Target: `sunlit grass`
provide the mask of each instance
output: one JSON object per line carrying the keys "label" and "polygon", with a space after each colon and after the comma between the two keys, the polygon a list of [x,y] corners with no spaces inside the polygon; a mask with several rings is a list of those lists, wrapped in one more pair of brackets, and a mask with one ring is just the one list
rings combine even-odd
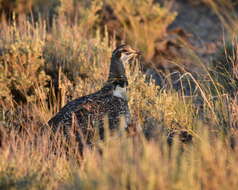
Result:
{"label": "sunlit grass", "polygon": [[[100,89],[107,80],[111,54],[118,41],[110,35],[106,26],[98,26],[99,21],[98,10],[104,6],[96,1],[94,4],[79,1],[78,6],[73,7],[73,1],[63,1],[59,9],[60,15],[54,19],[50,28],[43,18],[34,23],[27,21],[25,16],[19,18],[17,13],[10,23],[5,22],[1,23],[0,38],[0,166],[0,189],[128,189],[237,189],[238,181],[238,158],[237,148],[232,144],[237,135],[237,116],[238,106],[236,90],[236,55],[236,40],[232,40],[231,55],[226,51],[218,55],[227,58],[215,60],[223,65],[228,64],[229,68],[218,68],[211,62],[207,63],[188,46],[184,42],[179,45],[186,49],[190,60],[200,69],[201,73],[194,74],[185,70],[178,80],[184,89],[188,82],[191,87],[189,96],[182,90],[177,92],[171,85],[167,84],[163,87],[157,86],[154,81],[144,74],[139,65],[150,60],[154,53],[154,42],[165,35],[167,26],[171,23],[175,15],[171,13],[165,8],[157,5],[149,13],[147,8],[153,6],[152,1],[140,0],[142,4],[148,2],[150,3],[142,7],[138,5],[132,7],[134,1],[120,1],[119,3],[105,0],[110,6],[115,7],[115,13],[123,26],[127,41],[141,50],[145,58],[137,61],[126,68],[129,82],[128,93],[130,108],[133,122],[138,129],[133,136],[124,132],[113,136],[107,135],[105,141],[100,141],[95,137],[94,146],[85,148],[83,158],[73,140],[69,145],[61,133],[53,134],[46,122],[63,106],[72,99],[92,93]],[[180,141],[179,135],[175,135],[172,146],[167,145],[167,138],[172,131],[178,133],[185,130],[194,136],[192,142],[187,144]],[[139,14],[122,15],[120,11],[127,8]],[[76,8],[80,5],[83,7],[79,15],[75,16]],[[105,117],[105,129],[109,126]],[[179,59],[175,59],[175,64],[179,64]],[[127,22],[127,15],[131,17]],[[74,15],[76,20],[71,21]]]}

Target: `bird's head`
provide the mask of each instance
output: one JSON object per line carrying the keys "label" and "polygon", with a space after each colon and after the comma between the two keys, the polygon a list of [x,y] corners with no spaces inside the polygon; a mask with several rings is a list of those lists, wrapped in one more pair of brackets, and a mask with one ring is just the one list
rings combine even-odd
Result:
{"label": "bird's head", "polygon": [[110,68],[108,81],[110,82],[115,80],[122,79],[126,81],[127,81],[126,72],[125,70],[126,68],[127,63],[130,63],[132,59],[133,59],[140,55],[140,52],[131,48],[129,45],[121,45],[117,47],[112,53]]}
{"label": "bird's head", "polygon": [[131,46],[124,44],[119,46],[113,51],[112,56],[112,58],[119,60],[125,65],[126,64],[131,60],[134,58],[138,57],[140,54],[140,52],[134,49]]}

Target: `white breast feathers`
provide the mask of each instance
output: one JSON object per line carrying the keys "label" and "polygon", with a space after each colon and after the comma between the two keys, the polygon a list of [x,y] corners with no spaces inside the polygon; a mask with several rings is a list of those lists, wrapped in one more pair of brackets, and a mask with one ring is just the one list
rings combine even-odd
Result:
{"label": "white breast feathers", "polygon": [[113,91],[113,96],[114,96],[127,100],[127,98],[126,87],[120,87],[118,84],[115,89]]}

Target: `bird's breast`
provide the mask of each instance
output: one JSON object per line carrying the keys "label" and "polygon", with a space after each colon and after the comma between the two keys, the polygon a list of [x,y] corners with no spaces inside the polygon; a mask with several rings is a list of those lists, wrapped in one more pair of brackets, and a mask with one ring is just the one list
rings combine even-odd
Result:
{"label": "bird's breast", "polygon": [[125,100],[127,100],[128,99],[127,94],[126,87],[122,87],[118,86],[113,90],[113,96],[121,98]]}

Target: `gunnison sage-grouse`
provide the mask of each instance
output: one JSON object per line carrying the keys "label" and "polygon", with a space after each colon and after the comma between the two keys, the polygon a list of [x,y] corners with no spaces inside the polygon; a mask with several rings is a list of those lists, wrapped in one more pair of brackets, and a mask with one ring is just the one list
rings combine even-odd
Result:
{"label": "gunnison sage-grouse", "polygon": [[92,94],[87,95],[76,99],[71,101],[64,106],[55,116],[48,121],[48,123],[53,129],[55,131],[62,129],[67,138],[75,120],[77,129],[75,131],[76,139],[83,147],[82,140],[86,143],[90,145],[93,139],[96,132],[99,134],[100,139],[104,139],[104,118],[107,117],[108,119],[108,124],[110,131],[117,130],[120,126],[119,127],[122,115],[124,118],[123,126],[124,125],[126,129],[131,122],[130,113],[128,105],[126,90],[128,83],[125,70],[125,65],[131,62],[131,60],[137,57],[140,53],[132,48],[128,45],[121,45],[112,52],[112,54],[109,75],[108,79],[104,86],[98,91]]}

